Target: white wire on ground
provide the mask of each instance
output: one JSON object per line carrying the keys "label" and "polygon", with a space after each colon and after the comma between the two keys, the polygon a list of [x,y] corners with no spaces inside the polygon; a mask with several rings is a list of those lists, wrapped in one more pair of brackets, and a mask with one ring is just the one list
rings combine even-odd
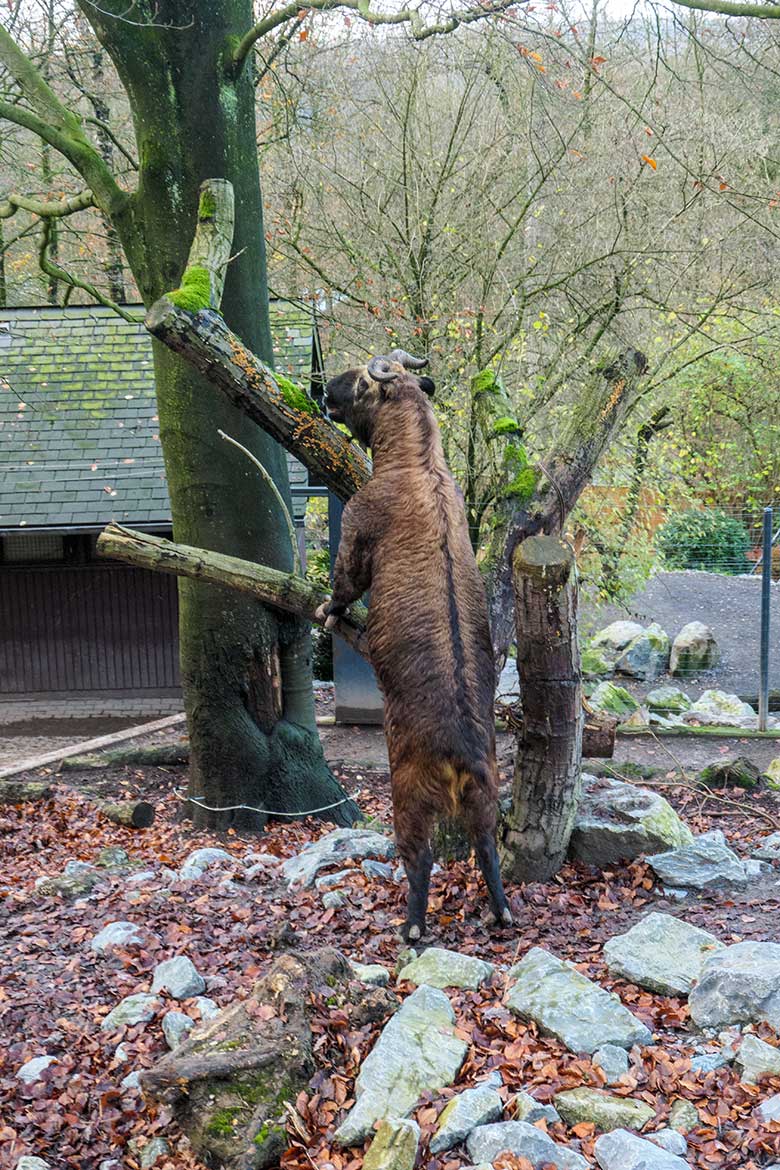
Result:
{"label": "white wire on ground", "polygon": [[313,809],[294,812],[270,810],[242,804],[231,806],[210,806],[204,803],[201,798],[181,795],[179,789],[174,793],[180,801],[192,803],[207,811],[222,812],[243,810],[250,811],[269,816],[296,817],[303,817],[326,811],[356,799],[361,794],[361,789],[357,789],[354,793],[330,804]]}

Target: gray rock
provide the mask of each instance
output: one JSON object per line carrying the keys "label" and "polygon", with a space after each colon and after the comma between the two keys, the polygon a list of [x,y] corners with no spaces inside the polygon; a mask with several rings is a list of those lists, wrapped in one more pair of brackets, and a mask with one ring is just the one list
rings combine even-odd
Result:
{"label": "gray rock", "polygon": [[627,690],[608,681],[604,681],[595,688],[589,698],[590,705],[599,710],[604,711],[622,718],[629,715],[638,710],[640,705]]}
{"label": "gray rock", "polygon": [[577,971],[573,965],[563,961],[541,948],[535,947],[509,972],[510,986],[506,999],[507,1006],[523,1019],[532,1019],[545,1031],[556,1036],[574,1053],[592,1053],[606,1042],[630,1049],[635,1043],[650,1044],[653,1037],[645,1025],[630,1013],[615,995],[609,993]]}
{"label": "gray rock", "polygon": [[216,1002],[210,998],[202,996],[198,996],[194,998],[194,1002],[200,1012],[200,1017],[202,1021],[212,1019],[220,1014],[220,1009]]}
{"label": "gray rock", "polygon": [[512,1120],[522,1121],[532,1124],[540,1120],[545,1120],[552,1123],[560,1120],[560,1115],[553,1105],[545,1104],[540,1102],[530,1094],[521,1090],[514,1098],[512,1106]]}
{"label": "gray rock", "polygon": [[780,1121],[780,1092],[772,1096],[758,1105],[755,1111],[756,1115],[764,1122],[776,1122]]}
{"label": "gray rock", "polygon": [[160,1158],[167,1156],[170,1152],[170,1147],[168,1142],[164,1138],[156,1137],[150,1140],[139,1152],[139,1163],[142,1170],[148,1170],[155,1165]]}
{"label": "gray rock", "polygon": [[135,1090],[140,1091],[140,1073],[137,1071],[133,1071],[125,1076],[120,1083],[120,1087],[126,1092]]}
{"label": "gray rock", "polygon": [[99,1162],[98,1170],[122,1170],[120,1162],[115,1159],[106,1159]]}
{"label": "gray rock", "polygon": [[198,880],[206,870],[214,868],[221,868],[228,864],[238,865],[238,859],[224,849],[209,847],[195,850],[186,857],[179,871],[179,877],[183,880]]}
{"label": "gray rock", "polygon": [[772,760],[766,769],[764,774],[771,783],[770,786],[776,786],[780,785],[780,757],[777,757]]}
{"label": "gray rock", "polygon": [[377,1128],[376,1134],[363,1160],[363,1170],[413,1170],[416,1160],[420,1134],[419,1126],[413,1120],[390,1118],[382,1121]]}
{"label": "gray rock", "polygon": [[63,870],[63,876],[68,877],[78,877],[87,874],[93,874],[96,872],[94,864],[79,860],[72,859],[67,861]]}
{"label": "gray rock", "polygon": [[39,1080],[42,1072],[52,1064],[57,1063],[56,1057],[48,1055],[41,1055],[30,1059],[23,1064],[16,1073],[16,1077],[21,1080],[26,1084],[32,1084]]}
{"label": "gray rock", "polygon": [[735,694],[715,689],[705,691],[692,705],[689,711],[685,713],[685,722],[694,721],[709,725],[732,727],[749,727],[755,724],[757,714],[750,705],[744,702]]}
{"label": "gray rock", "polygon": [[641,1129],[655,1114],[655,1110],[644,1102],[634,1099],[610,1095],[602,1090],[581,1087],[557,1093],[554,1098],[554,1103],[563,1120],[571,1126],[584,1122],[592,1122],[597,1130],[606,1132],[616,1129]]}
{"label": "gray rock", "polygon": [[431,1153],[443,1152],[464,1141],[475,1128],[498,1120],[503,1115],[503,1103],[496,1090],[485,1085],[466,1090],[451,1099],[439,1117],[437,1129],[430,1143]]}
{"label": "gray rock", "polygon": [[344,1146],[357,1144],[370,1134],[375,1121],[387,1117],[404,1117],[415,1107],[423,1090],[437,1091],[453,1082],[468,1052],[468,1045],[454,1034],[454,1013],[447,997],[439,990],[424,986],[416,989],[388,1021],[372,1051],[363,1062],[355,1084],[356,1103],[334,1136]]}
{"label": "gray rock", "polygon": [[183,1000],[202,993],[205,989],[205,981],[198,973],[191,960],[185,956],[176,956],[157,965],[154,970],[151,991],[155,993],[165,991],[176,999]]}
{"label": "gray rock", "polygon": [[391,838],[372,830],[343,828],[334,830],[308,845],[297,855],[290,858],[283,863],[281,869],[289,888],[306,888],[311,886],[320,869],[352,859],[371,857],[386,860],[394,856],[395,848]]}
{"label": "gray rock", "polygon": [[315,887],[319,890],[326,890],[338,886],[353,875],[355,871],[351,869],[343,869],[330,874],[326,874],[316,879],[314,883]]}
{"label": "gray rock", "polygon": [[254,870],[261,866],[272,868],[281,864],[281,859],[273,854],[261,851],[262,852],[250,852],[241,859],[243,865]]}
{"label": "gray rock", "polygon": [[706,766],[698,775],[698,780],[707,786],[715,788],[728,786],[752,789],[761,786],[761,771],[751,760],[743,756],[720,759]]}
{"label": "gray rock", "polygon": [[378,861],[371,859],[364,859],[361,864],[361,869],[368,877],[386,880],[392,880],[393,876],[393,867],[389,863]]}
{"label": "gray rock", "polygon": [[714,668],[720,660],[720,652],[713,632],[701,622],[695,621],[685,625],[673,640],[671,649],[669,669],[672,675],[681,676],[689,676]]}
{"label": "gray rock", "polygon": [[681,689],[671,686],[662,686],[649,691],[646,697],[646,702],[651,711],[656,711],[666,714],[681,714],[691,708],[691,700]]}
{"label": "gray rock", "polygon": [[702,1053],[695,1056],[691,1060],[691,1068],[693,1072],[707,1073],[728,1065],[734,1057],[726,1053],[722,1050],[719,1051],[710,1053]]}
{"label": "gray rock", "polygon": [[129,854],[122,848],[118,846],[107,846],[100,850],[95,859],[96,865],[105,868],[115,868],[125,866],[129,863],[130,859]]}
{"label": "gray rock", "polygon": [[469,1136],[466,1143],[469,1156],[476,1162],[492,1162],[502,1151],[508,1151],[517,1156],[528,1158],[535,1170],[549,1165],[565,1170],[588,1170],[588,1163],[581,1155],[570,1149],[553,1141],[549,1136],[534,1126],[522,1121],[511,1121],[478,1127]]}
{"label": "gray rock", "polygon": [[748,884],[765,879],[774,873],[773,866],[767,862],[752,858],[748,858],[743,861],[744,870]]}
{"label": "gray rock", "polygon": [[613,937],[605,943],[603,951],[610,972],[619,975],[640,986],[667,995],[687,995],[700,973],[703,962],[713,953],[724,947],[712,934],[667,914],[655,912],[647,915],[624,934]]}
{"label": "gray rock", "polygon": [[747,882],[747,876],[743,862],[729,847],[722,832],[715,830],[696,837],[693,842],[673,850],[648,856],[648,863],[661,880],[670,886],[700,889],[714,889],[728,887],[744,888]]}
{"label": "gray rock", "polygon": [[16,1164],[15,1170],[51,1170],[50,1164],[44,1160],[36,1156],[27,1155],[23,1155]]}
{"label": "gray rock", "polygon": [[780,1048],[770,1045],[751,1034],[745,1034],[734,1062],[742,1071],[741,1080],[745,1083],[755,1083],[764,1075],[780,1075]]}
{"label": "gray rock", "polygon": [[124,1026],[132,1026],[149,1021],[153,1016],[160,1003],[153,994],[137,993],[126,997],[105,1017],[100,1026],[102,1030],[107,1031],[114,1030]]}
{"label": "gray rock", "polygon": [[629,1131],[618,1129],[599,1137],[595,1144],[595,1153],[598,1165],[603,1170],[689,1170],[688,1163],[681,1158],[669,1152]]}
{"label": "gray rock", "polygon": [[620,620],[612,623],[593,636],[590,643],[590,648],[600,651],[604,658],[613,663],[632,641],[643,634],[643,628],[639,623],[626,620]]}
{"label": "gray rock", "polygon": [[666,672],[670,659],[670,638],[657,623],[653,623],[632,639],[615,663],[615,669],[617,673],[644,680],[654,680]]}
{"label": "gray rock", "polygon": [[125,885],[132,887],[147,884],[157,878],[156,872],[152,870],[143,870],[125,877]]}
{"label": "gray rock", "polygon": [[116,1048],[114,1054],[114,1059],[121,1063],[125,1063],[129,1058],[127,1047],[124,1043],[120,1043]]}
{"label": "gray rock", "polygon": [[687,1154],[688,1145],[684,1135],[671,1128],[663,1128],[645,1135],[646,1139],[669,1153],[685,1158]]}
{"label": "gray rock", "polygon": [[780,832],[775,832],[764,838],[753,852],[752,857],[767,861],[780,860]]}
{"label": "gray rock", "polygon": [[103,954],[115,947],[125,948],[129,946],[142,945],[146,940],[144,928],[132,922],[120,920],[107,924],[90,942],[90,949],[96,953]]}
{"label": "gray rock", "polygon": [[195,1021],[185,1014],[174,1009],[166,1013],[162,1020],[162,1028],[168,1047],[172,1050],[180,1045],[195,1025]]}
{"label": "gray rock", "polygon": [[669,1117],[669,1124],[672,1129],[683,1134],[695,1128],[699,1123],[699,1115],[695,1106],[690,1102],[679,1097],[671,1106]]}
{"label": "gray rock", "polygon": [[424,984],[428,986],[442,989],[450,986],[471,989],[476,989],[493,974],[493,965],[472,956],[464,955],[458,952],[437,947],[429,947],[419,956],[406,965],[399,973],[399,979],[409,981],[419,986]]}
{"label": "gray rock", "polygon": [[741,942],[728,947],[707,959],[702,968],[701,975],[689,998],[691,1017],[698,1027],[718,1027],[738,1023],[766,1021],[776,1028],[780,1028],[780,944],[765,942]]}
{"label": "gray rock", "polygon": [[36,880],[35,887],[38,893],[48,896],[55,896],[67,900],[77,900],[83,898],[88,898],[96,886],[106,877],[105,873],[91,868],[70,875],[64,874],[53,877],[43,877]]}
{"label": "gray rock", "polygon": [[328,890],[322,896],[322,905],[326,910],[338,908],[345,903],[345,895],[339,890]]}
{"label": "gray rock", "polygon": [[639,856],[678,848],[693,841],[693,835],[668,802],[656,792],[620,781],[583,774],[583,789],[570,846],[573,855],[586,863],[601,866],[610,865],[622,860],[633,860]]}
{"label": "gray rock", "polygon": [[363,964],[350,960],[350,965],[356,977],[359,981],[372,986],[386,986],[389,982],[389,971],[383,966],[379,964]]}
{"label": "gray rock", "polygon": [[628,1071],[629,1066],[628,1055],[625,1049],[611,1044],[607,1044],[599,1047],[593,1055],[592,1060],[593,1064],[602,1069],[606,1077],[606,1085],[616,1085]]}

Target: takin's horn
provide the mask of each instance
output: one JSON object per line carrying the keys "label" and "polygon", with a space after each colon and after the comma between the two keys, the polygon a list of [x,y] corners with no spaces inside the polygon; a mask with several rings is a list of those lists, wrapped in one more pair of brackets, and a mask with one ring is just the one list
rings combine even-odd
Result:
{"label": "takin's horn", "polygon": [[367,370],[370,376],[374,381],[382,383],[391,381],[398,376],[398,372],[390,368],[391,358],[380,356],[375,356],[370,359],[367,365]]}
{"label": "takin's horn", "polygon": [[421,369],[428,365],[428,359],[415,357],[402,349],[394,349],[388,356],[387,360],[391,362],[394,361],[401,363],[407,369],[414,370]]}

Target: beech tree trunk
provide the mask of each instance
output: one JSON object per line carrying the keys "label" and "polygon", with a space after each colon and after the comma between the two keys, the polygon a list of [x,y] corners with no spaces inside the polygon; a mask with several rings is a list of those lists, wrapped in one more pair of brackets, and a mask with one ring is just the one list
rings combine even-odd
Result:
{"label": "beech tree trunk", "polygon": [[566,855],[580,794],[580,771],[583,715],[579,650],[577,638],[577,592],[572,549],[553,536],[532,536],[519,545],[513,557],[513,575],[517,629],[517,664],[524,716],[517,745],[512,807],[503,825],[501,847],[502,871],[506,879],[518,881],[546,881],[557,872]]}

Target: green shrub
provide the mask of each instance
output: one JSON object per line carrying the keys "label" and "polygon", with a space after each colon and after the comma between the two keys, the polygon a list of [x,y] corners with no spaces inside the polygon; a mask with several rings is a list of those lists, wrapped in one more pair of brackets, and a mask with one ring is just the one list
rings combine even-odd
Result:
{"label": "green shrub", "polygon": [[663,557],[665,567],[672,569],[694,569],[731,574],[747,572],[751,566],[746,554],[750,546],[749,532],[742,522],[720,510],[706,510],[689,510],[670,517],[659,530],[656,537],[656,547]]}

